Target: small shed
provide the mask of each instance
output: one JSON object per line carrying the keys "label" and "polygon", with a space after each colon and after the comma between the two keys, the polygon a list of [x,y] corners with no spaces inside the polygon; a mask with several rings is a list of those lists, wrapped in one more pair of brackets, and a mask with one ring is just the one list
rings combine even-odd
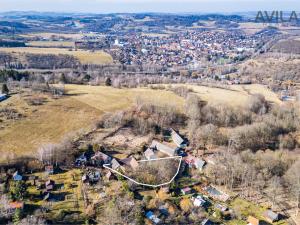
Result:
{"label": "small shed", "polygon": [[176,152],[176,148],[172,148],[168,146],[158,142],[159,141],[153,140],[151,144],[150,148],[155,149],[169,156],[175,156]]}
{"label": "small shed", "polygon": [[195,206],[196,207],[200,207],[201,205],[201,207],[205,205],[207,203],[205,199],[200,195],[198,195],[198,196],[192,199],[194,207]]}
{"label": "small shed", "polygon": [[87,162],[87,158],[84,153],[77,158],[76,159],[75,164],[78,166],[85,165]]}
{"label": "small shed", "polygon": [[186,188],[181,189],[181,193],[184,195],[191,194],[192,193],[192,189],[189,187],[184,187]]}
{"label": "small shed", "polygon": [[10,202],[9,205],[8,210],[11,214],[12,213],[17,209],[24,209],[24,202],[20,201],[13,201],[15,202]]}
{"label": "small shed", "polygon": [[96,152],[94,156],[91,157],[91,160],[94,165],[98,165],[107,164],[111,162],[111,157],[107,155],[100,151]]}
{"label": "small shed", "polygon": [[256,218],[252,216],[249,216],[247,220],[248,224],[249,225],[259,225],[260,224],[259,219]]}
{"label": "small shed", "polygon": [[16,181],[21,181],[23,179],[22,174],[21,176],[17,170],[13,175],[13,180]]}
{"label": "small shed", "polygon": [[201,223],[201,225],[214,225],[214,223],[208,219],[204,219]]}
{"label": "small shed", "polygon": [[171,129],[171,137],[174,143],[179,147],[185,147],[186,145],[184,140],[175,130],[171,128],[170,131]]}
{"label": "small shed", "polygon": [[121,165],[119,163],[116,159],[112,159],[111,164],[111,168],[115,170],[117,170]]}
{"label": "small shed", "polygon": [[272,223],[278,221],[279,219],[279,214],[274,212],[270,210],[268,210],[264,212],[264,216],[268,222]]}
{"label": "small shed", "polygon": [[147,215],[145,216],[155,224],[157,224],[161,221],[160,220],[152,211],[149,211],[145,214]]}

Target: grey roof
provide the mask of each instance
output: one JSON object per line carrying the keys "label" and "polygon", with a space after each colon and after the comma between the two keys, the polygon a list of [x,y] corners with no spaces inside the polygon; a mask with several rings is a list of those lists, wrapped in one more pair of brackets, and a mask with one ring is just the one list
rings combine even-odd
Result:
{"label": "grey roof", "polygon": [[182,137],[173,129],[171,129],[171,137],[174,143],[179,147],[181,147],[181,143],[182,145],[184,141]]}
{"label": "grey roof", "polygon": [[158,141],[154,140],[153,140],[150,147],[153,148],[157,149],[157,150],[162,152],[170,156],[174,156],[175,154],[176,149],[174,149],[170,147],[160,143]]}
{"label": "grey roof", "polygon": [[278,219],[279,214],[278,216],[278,214],[270,210],[266,210],[268,211],[265,211],[264,215],[273,221],[279,220]]}
{"label": "grey roof", "polygon": [[117,170],[120,166],[119,162],[115,159],[114,158],[111,162],[111,165],[112,169],[116,170],[116,168]]}

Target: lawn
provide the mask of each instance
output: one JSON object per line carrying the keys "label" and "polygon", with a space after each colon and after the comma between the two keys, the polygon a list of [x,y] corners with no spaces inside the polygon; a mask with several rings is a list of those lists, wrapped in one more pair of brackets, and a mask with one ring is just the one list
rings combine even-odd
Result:
{"label": "lawn", "polygon": [[58,48],[62,47],[67,48],[73,48],[74,46],[74,42],[68,41],[31,41],[25,44],[30,47],[54,47]]}
{"label": "lawn", "polygon": [[61,54],[65,54],[73,56],[78,59],[81,63],[86,64],[107,64],[112,63],[113,59],[110,55],[102,51],[96,51],[92,52],[90,51],[80,50],[74,51],[76,50],[70,51],[65,48],[48,48],[28,47],[16,47],[12,48],[0,48],[0,51],[4,52],[13,53],[17,55],[20,54],[24,53],[39,54],[52,54],[56,55]]}
{"label": "lawn", "polygon": [[[248,216],[252,216],[262,221],[264,221],[266,222],[264,217],[263,214],[267,209],[267,208],[261,206],[248,201],[244,200],[240,198],[235,198],[229,205],[229,207],[235,210],[241,217],[245,218],[245,220],[232,220],[227,223],[229,225],[245,225],[247,224],[246,219],[247,221]],[[287,225],[287,222],[283,220],[282,220],[275,223],[273,224],[280,225]]]}
{"label": "lawn", "polygon": [[29,185],[27,189],[29,198],[25,200],[25,203],[29,205],[35,205],[35,207],[39,207],[43,206],[51,209],[51,211],[45,215],[49,219],[54,220],[52,219],[57,219],[58,215],[63,211],[68,212],[75,212],[81,214],[85,211],[83,199],[81,193],[81,171],[78,169],[72,169],[72,170],[53,175],[47,176],[43,173],[36,173],[32,175],[37,176],[44,181],[48,179],[55,181],[56,187],[52,193],[57,194],[65,194],[65,199],[61,201],[54,202],[50,202],[44,201],[40,196],[37,200],[37,197],[35,197],[40,195],[40,190],[37,190],[35,186],[31,186]]}

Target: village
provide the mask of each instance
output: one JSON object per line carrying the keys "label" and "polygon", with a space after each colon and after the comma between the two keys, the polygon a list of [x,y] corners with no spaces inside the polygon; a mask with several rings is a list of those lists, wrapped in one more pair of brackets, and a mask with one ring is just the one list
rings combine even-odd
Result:
{"label": "village", "polygon": [[[2,194],[0,211],[8,218],[20,216],[38,209],[45,214],[45,218],[54,217],[54,221],[58,221],[68,218],[68,214],[72,214],[69,210],[73,208],[92,216],[85,221],[91,222],[97,207],[105,207],[112,195],[117,195],[123,192],[131,193],[132,197],[130,201],[123,204],[129,204],[133,206],[140,201],[146,201],[143,211],[146,224],[165,224],[170,217],[176,217],[180,210],[196,217],[198,222],[203,225],[214,224],[226,224],[235,218],[234,211],[231,207],[233,202],[240,198],[237,194],[228,192],[222,188],[210,184],[208,179],[204,174],[207,165],[216,163],[213,157],[194,157],[189,149],[189,141],[172,128],[167,130],[162,140],[153,139],[150,144],[144,146],[138,157],[134,155],[126,156],[119,154],[112,154],[103,147],[90,147],[75,158],[73,166],[65,167],[44,161],[44,171],[16,170],[12,169],[2,170],[0,180],[1,193],[10,193],[12,200],[5,199]],[[262,224],[285,224],[279,222],[285,217],[264,207],[256,206],[262,214],[257,218],[257,212],[250,211],[242,216],[244,223],[240,221],[239,224],[257,225]],[[151,163],[159,159],[157,166],[163,169],[154,170],[158,174],[152,174],[143,167],[142,172],[147,175],[138,181],[134,180],[134,175],[144,161]],[[172,167],[174,167],[170,176],[159,179],[154,178]],[[78,214],[75,218],[79,221],[85,220]],[[169,164],[165,164],[164,159],[171,160]],[[154,176],[152,180],[146,176]],[[52,215],[54,211],[57,211],[56,215]]]}

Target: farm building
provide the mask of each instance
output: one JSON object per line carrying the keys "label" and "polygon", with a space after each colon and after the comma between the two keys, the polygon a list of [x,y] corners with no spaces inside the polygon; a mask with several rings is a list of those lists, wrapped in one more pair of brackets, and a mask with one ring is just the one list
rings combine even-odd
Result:
{"label": "farm building", "polygon": [[174,148],[172,148],[163,144],[162,144],[155,140],[153,140],[150,146],[150,148],[155,149],[169,156],[174,156],[176,153],[176,149]]}

